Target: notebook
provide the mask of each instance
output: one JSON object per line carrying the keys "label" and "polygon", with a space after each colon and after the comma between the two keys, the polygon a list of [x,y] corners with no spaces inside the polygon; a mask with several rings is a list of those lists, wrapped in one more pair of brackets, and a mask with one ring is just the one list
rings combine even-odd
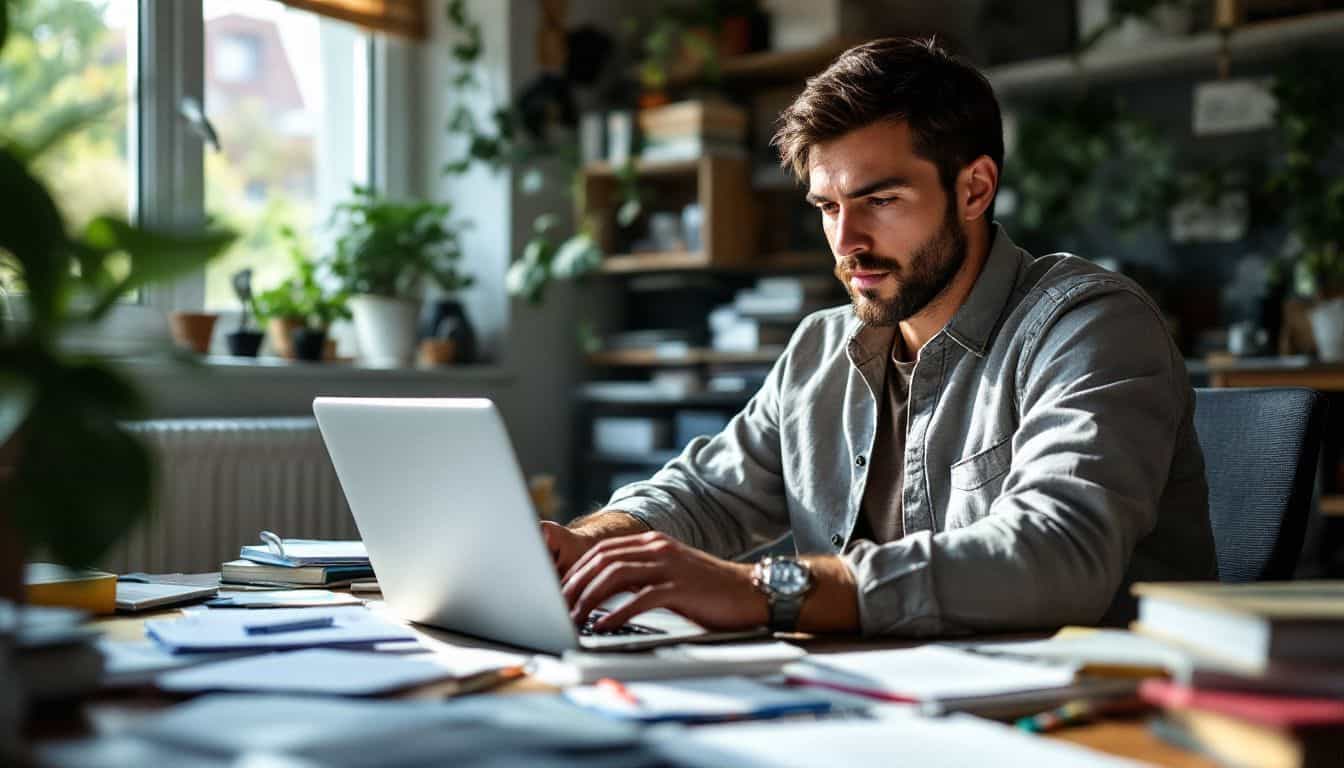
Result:
{"label": "notebook", "polygon": [[1327,698],[1262,694],[1196,689],[1163,680],[1147,680],[1140,687],[1140,696],[1151,703],[1165,708],[1203,710],[1248,721],[1260,725],[1286,729],[1321,727],[1344,728],[1344,700]]}
{"label": "notebook", "polygon": [[118,611],[135,612],[190,603],[215,596],[218,590],[213,586],[206,587],[156,583],[149,583],[119,580],[115,586],[116,606]]}
{"label": "notebook", "polygon": [[257,563],[249,560],[241,559],[224,563],[221,568],[220,580],[224,583],[254,584],[286,586],[337,586],[373,577],[373,569],[367,565],[297,566],[286,566]]}
{"label": "notebook", "polygon": [[285,567],[347,565],[369,565],[368,554],[362,541],[338,541],[299,539],[283,539],[269,531],[260,531],[261,545],[248,545],[241,548],[240,557],[255,562]]}
{"label": "notebook", "polygon": [[785,642],[762,642],[709,645],[685,644],[662,647],[643,652],[615,652],[567,651],[558,658],[547,656],[537,656],[535,676],[544,682],[558,686],[579,685],[610,677],[624,681],[693,678],[717,675],[761,676],[779,673],[788,663],[804,658],[807,654],[803,649]]}
{"label": "notebook", "polygon": [[570,702],[612,718],[650,723],[663,722],[705,723],[747,719],[761,719],[806,714],[823,714],[830,711],[832,704],[828,698],[803,690],[770,686],[744,677],[729,676],[660,682],[638,682],[613,686],[601,684],[570,687],[562,693]]}

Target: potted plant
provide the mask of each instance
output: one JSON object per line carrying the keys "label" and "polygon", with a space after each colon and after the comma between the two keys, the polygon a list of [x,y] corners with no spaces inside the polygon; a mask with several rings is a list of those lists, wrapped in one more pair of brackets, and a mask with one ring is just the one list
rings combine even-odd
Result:
{"label": "potted plant", "polygon": [[[155,469],[149,450],[123,424],[146,413],[141,395],[114,362],[70,343],[77,333],[102,323],[123,298],[145,287],[201,268],[233,242],[233,233],[219,230],[183,234],[149,231],[112,216],[96,217],[79,233],[71,233],[47,188],[29,169],[35,156],[0,136],[0,185],[5,191],[5,205],[0,206],[0,243],[20,297],[12,311],[0,316],[0,500],[0,598],[21,599],[21,565],[32,552],[78,568],[94,563],[151,509]],[[171,354],[156,346],[146,352]]]}
{"label": "potted plant", "polygon": [[256,357],[264,337],[263,333],[250,327],[249,318],[254,312],[254,297],[251,283],[253,273],[251,269],[243,269],[233,274],[231,280],[233,290],[240,303],[240,317],[238,329],[226,335],[226,343],[230,355],[245,357]]}
{"label": "potted plant", "polygon": [[1320,55],[1303,56],[1285,65],[1275,77],[1273,91],[1277,104],[1276,123],[1284,155],[1269,182],[1269,188],[1292,232],[1289,244],[1294,287],[1299,294],[1316,302],[1307,310],[1319,357],[1330,362],[1344,361],[1344,178],[1324,171],[1324,162],[1338,147],[1344,122],[1344,106],[1336,97],[1344,85],[1344,65]]}
{"label": "potted plant", "polygon": [[328,329],[333,322],[350,317],[348,298],[343,291],[324,286],[324,281],[319,274],[319,263],[308,256],[308,251],[291,227],[281,228],[280,235],[289,245],[295,273],[279,285],[258,295],[254,302],[254,310],[258,317],[269,320],[273,343],[282,356],[312,362],[324,360]]}
{"label": "potted plant", "polygon": [[416,325],[425,282],[432,281],[451,294],[472,284],[473,278],[460,272],[457,265],[461,255],[458,231],[463,225],[450,219],[450,205],[423,201],[392,201],[378,197],[371,189],[355,187],[353,200],[337,206],[332,220],[339,233],[332,268],[348,295],[362,360],[373,367],[404,367],[410,365],[416,344]]}

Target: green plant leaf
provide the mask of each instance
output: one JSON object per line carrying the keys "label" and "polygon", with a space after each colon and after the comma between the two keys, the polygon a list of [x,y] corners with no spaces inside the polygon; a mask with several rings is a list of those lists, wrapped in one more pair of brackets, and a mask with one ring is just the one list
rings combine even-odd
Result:
{"label": "green plant leaf", "polygon": [[64,306],[71,278],[69,257],[64,223],[57,207],[45,187],[28,170],[23,162],[6,148],[0,148],[0,201],[0,250],[8,250],[17,261],[29,295],[29,310],[34,334],[40,336],[52,333]]}
{"label": "green plant leaf", "polygon": [[8,38],[9,28],[9,0],[0,0],[0,51],[3,51]]}
{"label": "green plant leaf", "polygon": [[584,232],[571,237],[559,246],[552,260],[551,269],[554,276],[561,279],[570,279],[580,277],[596,270],[601,264],[603,253],[591,236]]}
{"label": "green plant leaf", "polygon": [[[119,218],[104,216],[91,220],[82,239],[84,246],[103,254],[124,253],[130,257],[130,269],[124,277],[95,297],[95,307],[89,314],[89,320],[98,321],[123,295],[148,285],[164,282],[197,270],[222,253],[236,238],[236,233],[228,230],[214,229],[195,234],[168,233],[138,228]],[[84,279],[92,280],[94,276],[84,275]]]}

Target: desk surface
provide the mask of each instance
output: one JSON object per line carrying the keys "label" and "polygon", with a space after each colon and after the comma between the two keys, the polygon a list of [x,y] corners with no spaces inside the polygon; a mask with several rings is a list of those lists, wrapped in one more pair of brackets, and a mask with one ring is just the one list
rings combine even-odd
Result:
{"label": "desk surface", "polygon": [[[1216,763],[1193,753],[1163,742],[1151,733],[1141,718],[1109,719],[1095,724],[1072,727],[1047,736],[1110,754],[1173,768],[1216,768]],[[149,689],[104,693],[87,702],[63,719],[46,719],[33,724],[28,736],[36,741],[113,733],[135,720],[155,713],[181,700]],[[174,616],[178,613],[175,609],[129,617],[111,617],[95,621],[107,639],[132,641],[144,639],[144,622],[149,619]],[[822,653],[913,645],[907,641],[871,641],[824,639],[792,639],[813,652]],[[476,647],[507,648],[478,639],[428,627],[414,626],[414,630],[429,640]],[[533,678],[524,678],[496,689],[490,695],[551,691],[555,689]],[[457,683],[448,681],[416,688],[402,695],[408,698],[441,698],[453,693]]]}

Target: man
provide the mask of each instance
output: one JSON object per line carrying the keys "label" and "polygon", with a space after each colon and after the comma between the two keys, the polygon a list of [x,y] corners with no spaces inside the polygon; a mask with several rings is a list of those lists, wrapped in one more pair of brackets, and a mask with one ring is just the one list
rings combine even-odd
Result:
{"label": "man", "polygon": [[[1201,452],[1193,428],[1193,391],[1159,310],[1133,282],[1064,253],[1033,260],[990,220],[1004,153],[999,106],[985,77],[929,42],[882,40],[850,49],[809,84],[782,116],[775,140],[785,166],[805,182],[853,305],[815,313],[803,321],[760,391],[717,437],[696,439],[650,480],[621,488],[604,509],[567,527],[542,524],[576,620],[584,618],[606,598],[628,590],[637,596],[596,623],[598,630],[614,628],[646,608],[669,607],[709,627],[933,635],[1120,621],[1133,611],[1126,586],[1136,580],[1215,578],[1216,573]],[[755,565],[728,560],[791,530],[799,556]]]}

